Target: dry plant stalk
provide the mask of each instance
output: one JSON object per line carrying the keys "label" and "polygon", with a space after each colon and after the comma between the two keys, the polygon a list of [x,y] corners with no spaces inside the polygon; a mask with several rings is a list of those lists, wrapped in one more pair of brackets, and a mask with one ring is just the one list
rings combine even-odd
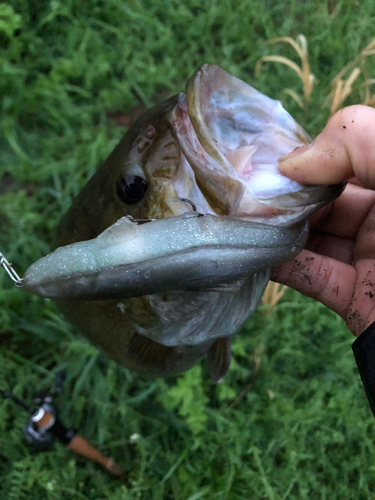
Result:
{"label": "dry plant stalk", "polygon": [[362,104],[373,107],[375,107],[375,95],[372,95],[370,89],[370,85],[374,85],[375,83],[375,79],[369,79],[365,81],[363,85],[364,86],[366,87],[366,95],[365,99]]}
{"label": "dry plant stalk", "polygon": [[349,70],[350,69],[358,63],[364,58],[370,55],[374,55],[375,53],[375,38],[373,38],[369,44],[351,61],[338,73],[332,81],[335,85],[336,80],[338,80],[342,78]]}
{"label": "dry plant stalk", "polygon": [[281,42],[287,43],[291,45],[297,53],[301,60],[301,67],[290,59],[283,56],[272,55],[270,56],[264,56],[259,59],[255,67],[255,76],[258,77],[260,73],[263,62],[276,62],[281,63],[291,68],[300,78],[303,84],[303,99],[292,89],[287,88],[282,91],[282,94],[288,94],[297,102],[298,106],[302,109],[306,108],[310,100],[311,93],[316,80],[314,75],[311,72],[308,57],[308,50],[306,37],[300,33],[295,40],[290,37],[279,37],[272,39],[267,42],[269,44],[273,44]]}
{"label": "dry plant stalk", "polygon": [[271,306],[262,312],[266,316],[270,315],[271,310],[281,299],[284,295],[288,287],[275,282],[270,281],[267,286],[263,295],[261,304]]}
{"label": "dry plant stalk", "polygon": [[332,100],[330,115],[331,116],[339,109],[342,107],[343,103],[348,96],[352,93],[353,89],[352,85],[359,75],[360,75],[361,71],[357,66],[352,71],[349,76],[346,80],[340,79],[335,80],[335,87],[333,91],[328,98],[328,100]]}
{"label": "dry plant stalk", "polygon": [[[371,55],[375,55],[375,38],[373,38],[369,44],[351,61],[338,73],[332,81],[332,84],[334,88],[327,100],[332,101],[330,115],[331,116],[339,109],[341,108],[345,100],[353,91],[353,84],[360,74],[362,73],[365,82],[360,86],[365,87],[365,97],[363,104],[372,106],[375,105],[375,96],[371,95],[370,86],[375,83],[375,79],[368,79],[365,63],[365,58]],[[350,74],[345,79],[345,74],[347,76],[350,70]]]}
{"label": "dry plant stalk", "polygon": [[[365,57],[368,55],[373,55],[375,51],[367,51],[366,56],[362,58],[361,63],[361,70],[364,77],[364,81],[362,85],[360,86],[365,87],[365,97],[362,103],[363,104],[370,106],[375,106],[375,95],[372,95],[370,88],[370,86],[375,84],[375,79],[372,79],[368,77],[366,66],[366,62]],[[372,40],[375,41],[375,39]]]}

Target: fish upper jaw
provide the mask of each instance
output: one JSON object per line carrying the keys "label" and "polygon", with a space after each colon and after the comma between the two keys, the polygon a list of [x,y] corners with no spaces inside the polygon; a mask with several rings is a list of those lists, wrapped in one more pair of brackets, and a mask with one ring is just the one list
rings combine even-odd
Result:
{"label": "fish upper jaw", "polygon": [[184,155],[192,170],[198,186],[214,213],[221,215],[227,215],[233,212],[238,206],[245,188],[229,163],[220,164],[211,156],[206,151],[202,146],[191,122],[188,111],[186,96],[184,93],[180,93],[178,103],[172,112],[170,118],[171,123],[174,133]]}

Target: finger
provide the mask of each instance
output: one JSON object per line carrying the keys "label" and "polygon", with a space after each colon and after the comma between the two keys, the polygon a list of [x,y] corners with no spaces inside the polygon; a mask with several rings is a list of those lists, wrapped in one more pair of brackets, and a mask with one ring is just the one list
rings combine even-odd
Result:
{"label": "finger", "polygon": [[352,298],[352,300],[346,319],[347,326],[356,336],[360,335],[367,327],[375,321],[375,262],[373,258],[360,261],[356,266],[357,276],[355,287],[356,291]]}
{"label": "finger", "polygon": [[346,318],[351,302],[352,295],[356,280],[356,270],[351,266],[347,264],[339,262],[326,256],[321,256],[307,250],[303,250],[294,260],[283,265],[273,269],[271,275],[272,280],[286,285],[298,291],[307,296],[319,301],[334,311],[342,317]]}
{"label": "finger", "polygon": [[354,177],[353,177],[348,180],[348,183],[364,188],[364,186]]}
{"label": "finger", "polygon": [[352,265],[353,263],[353,249],[355,245],[355,241],[352,239],[347,239],[328,234],[312,229],[310,232],[305,248],[310,251],[320,255],[332,258],[338,261]]}
{"label": "finger", "polygon": [[375,149],[373,145],[375,141],[375,109],[366,106],[356,105],[341,109],[331,118],[325,128],[310,145],[304,146],[283,157],[279,161],[279,170],[285,175],[303,184],[333,184],[349,180],[354,175],[366,188],[375,188]]}
{"label": "finger", "polygon": [[330,204],[313,214],[309,218],[311,226],[324,232],[333,234],[343,238],[354,238],[362,224],[371,210],[375,203],[375,191],[363,188],[353,185],[348,185],[340,197]]}
{"label": "finger", "polygon": [[375,205],[374,205],[367,216],[360,228],[357,235],[356,240],[356,244],[353,250],[354,261],[357,261],[367,259],[374,259],[375,255]]}

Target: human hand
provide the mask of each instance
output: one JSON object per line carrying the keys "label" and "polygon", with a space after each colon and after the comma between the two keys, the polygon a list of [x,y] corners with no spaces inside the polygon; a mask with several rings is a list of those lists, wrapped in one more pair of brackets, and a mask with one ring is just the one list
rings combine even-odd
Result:
{"label": "human hand", "polygon": [[331,118],[325,128],[310,145],[301,147],[279,160],[279,167],[281,172],[292,179],[304,184],[333,184],[345,181],[350,181],[343,193],[339,198],[310,217],[311,229],[306,247],[294,260],[272,270],[271,279],[291,287],[305,295],[318,300],[344,318],[348,327],[354,335],[359,336],[375,319],[375,190],[375,117],[375,109],[358,105],[342,109]]}

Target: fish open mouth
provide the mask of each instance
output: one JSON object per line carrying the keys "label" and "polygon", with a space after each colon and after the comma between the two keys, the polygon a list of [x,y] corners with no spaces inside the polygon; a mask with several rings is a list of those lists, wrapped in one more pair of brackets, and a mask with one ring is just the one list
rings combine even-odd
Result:
{"label": "fish open mouth", "polygon": [[[229,214],[276,225],[288,225],[305,217],[321,203],[326,203],[328,198],[332,196],[332,187],[320,186],[303,186],[283,176],[278,169],[278,158],[302,145],[310,143],[311,139],[303,129],[286,111],[279,102],[268,97],[216,66],[205,64],[189,80],[186,86],[186,93],[180,94],[178,103],[172,114],[171,121],[178,141],[184,154],[193,170],[199,186],[214,211],[219,215]],[[343,186],[338,186],[336,192],[340,193]]]}

